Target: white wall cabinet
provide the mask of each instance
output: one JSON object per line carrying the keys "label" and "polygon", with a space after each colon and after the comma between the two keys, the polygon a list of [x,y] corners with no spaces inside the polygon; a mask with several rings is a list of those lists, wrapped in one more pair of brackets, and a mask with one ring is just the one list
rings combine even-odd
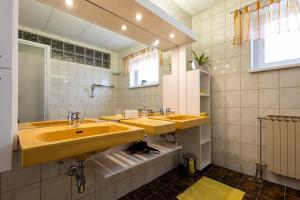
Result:
{"label": "white wall cabinet", "polygon": [[17,130],[17,111],[18,105],[17,101],[18,87],[18,22],[18,0],[0,0],[0,56],[0,94],[1,98],[0,105],[0,172],[6,171],[11,169],[12,149],[13,141],[13,137]]}
{"label": "white wall cabinet", "polygon": [[12,142],[13,138],[12,129],[13,124],[12,119],[12,77],[11,70],[9,69],[0,69],[0,96],[1,94],[0,109],[1,113],[0,114],[0,134],[1,138],[0,143],[0,172],[5,171],[11,168],[12,148]]}
{"label": "white wall cabinet", "polygon": [[[211,116],[211,108],[210,89],[211,91],[210,84],[210,75],[208,72],[199,69],[199,70],[188,71],[187,74],[187,114],[198,115],[202,112],[208,112]],[[204,124],[199,127],[198,131],[200,136],[194,137],[200,139],[195,146],[192,153],[196,154],[198,159],[197,166],[201,170],[211,163],[211,124]]]}
{"label": "white wall cabinet", "polygon": [[18,1],[16,0],[1,0],[0,3],[0,28],[1,32],[0,37],[0,68],[11,68],[12,66],[12,49],[13,47],[11,43],[12,42],[13,32],[12,25],[13,27],[13,11],[12,6],[16,6],[13,3]]}

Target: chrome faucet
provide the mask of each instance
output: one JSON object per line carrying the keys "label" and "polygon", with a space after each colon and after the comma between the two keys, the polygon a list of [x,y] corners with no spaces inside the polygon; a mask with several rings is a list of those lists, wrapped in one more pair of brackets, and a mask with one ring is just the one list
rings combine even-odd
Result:
{"label": "chrome faucet", "polygon": [[76,128],[79,127],[80,123],[80,112],[69,112],[68,117],[69,124]]}
{"label": "chrome faucet", "polygon": [[168,116],[172,113],[176,113],[173,111],[171,111],[171,108],[166,108],[165,114]]}

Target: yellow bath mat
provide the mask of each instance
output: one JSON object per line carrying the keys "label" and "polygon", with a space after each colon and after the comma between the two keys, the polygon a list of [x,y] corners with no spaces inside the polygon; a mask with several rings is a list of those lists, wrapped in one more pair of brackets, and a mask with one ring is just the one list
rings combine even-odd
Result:
{"label": "yellow bath mat", "polygon": [[188,189],[183,193],[176,197],[180,200],[242,200],[243,197],[245,193],[239,190],[226,185],[206,177],[203,177],[196,183]]}

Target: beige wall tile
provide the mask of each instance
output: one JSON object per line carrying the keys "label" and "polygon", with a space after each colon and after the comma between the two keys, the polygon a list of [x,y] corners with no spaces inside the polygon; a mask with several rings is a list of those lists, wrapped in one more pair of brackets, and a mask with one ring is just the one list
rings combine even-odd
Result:
{"label": "beige wall tile", "polygon": [[226,74],[233,74],[240,73],[241,60],[239,59],[241,59],[240,56],[235,56],[237,57],[233,57],[226,59]]}
{"label": "beige wall tile", "polygon": [[235,57],[235,56],[239,56],[241,52],[240,46],[236,45],[233,45],[233,43],[234,42],[230,41],[226,43],[226,58]]}
{"label": "beige wall tile", "polygon": [[7,192],[1,194],[1,200],[40,200],[40,183],[36,183],[18,189]]}
{"label": "beige wall tile", "polygon": [[279,89],[260,89],[259,92],[259,107],[266,108],[279,108]]}
{"label": "beige wall tile", "polygon": [[211,45],[216,45],[225,43],[225,28],[219,28],[221,29],[217,29],[214,31],[212,33]]}
{"label": "beige wall tile", "polygon": [[258,161],[258,153],[259,151],[258,146],[254,145],[246,144],[242,144],[241,147],[241,160],[254,163]]}
{"label": "beige wall tile", "polygon": [[258,127],[252,126],[241,126],[241,142],[243,143],[255,145],[258,145],[259,141],[259,134],[258,130],[259,131]]}
{"label": "beige wall tile", "polygon": [[247,108],[246,107],[250,108],[254,108],[258,107],[258,90],[242,90],[241,93],[241,107]]}
{"label": "beige wall tile", "polygon": [[226,157],[223,155],[213,153],[212,156],[212,162],[217,165],[219,166],[226,167]]}
{"label": "beige wall tile", "polygon": [[212,150],[214,154],[225,155],[225,140],[221,139],[214,139],[213,143],[212,144]]}
{"label": "beige wall tile", "polygon": [[101,189],[96,191],[96,200],[113,200],[117,199],[116,194],[116,185],[114,184],[107,186]]}
{"label": "beige wall tile", "polygon": [[235,171],[241,171],[242,169],[242,161],[238,159],[232,158],[231,159],[230,157],[226,159],[226,164],[227,168],[228,168]]}
{"label": "beige wall tile", "polygon": [[201,21],[200,22],[200,34],[205,34],[203,33],[211,32],[212,28],[212,20],[211,18],[207,18]]}
{"label": "beige wall tile", "polygon": [[258,115],[258,108],[242,108],[241,111],[241,123],[242,125],[257,126],[258,124],[257,119],[256,119]]}
{"label": "beige wall tile", "polygon": [[297,88],[280,88],[280,108],[288,108],[293,109],[300,108],[300,87],[295,87]]}
{"label": "beige wall tile", "polygon": [[212,137],[214,138],[225,139],[225,124],[223,123],[213,123],[212,126]]}
{"label": "beige wall tile", "polygon": [[226,141],[226,157],[230,158],[239,159],[240,159],[241,155],[241,144],[240,142]]}
{"label": "beige wall tile", "polygon": [[53,162],[46,163],[41,165],[41,179],[43,180],[49,178],[56,177],[54,176],[59,176],[59,166],[58,162],[55,161]]}
{"label": "beige wall tile", "polygon": [[240,90],[241,88],[241,78],[240,74],[232,74],[230,75],[226,75],[226,90]]}
{"label": "beige wall tile", "polygon": [[212,55],[211,59],[214,61],[218,60],[222,60],[225,59],[225,44],[218,44],[220,45],[216,45],[212,47]]}
{"label": "beige wall tile", "polygon": [[1,192],[5,192],[8,191],[25,186],[30,184],[35,183],[40,181],[40,165],[36,165],[31,167],[22,168],[20,162],[21,161],[20,154],[19,152],[14,152],[13,157],[13,166],[11,171],[5,172],[1,174]]}
{"label": "beige wall tile", "polygon": [[212,92],[212,107],[225,107],[225,92]]}
{"label": "beige wall tile", "polygon": [[251,64],[250,54],[243,54],[245,55],[241,55],[241,67],[240,71],[243,72],[248,72],[250,68]]}
{"label": "beige wall tile", "polygon": [[258,89],[258,74],[256,73],[241,73],[241,89],[244,90],[254,89]]}
{"label": "beige wall tile", "polygon": [[235,142],[240,142],[241,140],[241,126],[239,125],[227,124],[226,127],[226,140],[229,140]]}
{"label": "beige wall tile", "polygon": [[225,86],[226,88],[225,81],[225,75],[223,76],[218,76],[212,77],[212,91],[216,91],[214,92],[221,91],[225,91]]}
{"label": "beige wall tile", "polygon": [[259,75],[259,88],[278,88],[279,86],[279,70],[272,70],[274,71],[260,72]]}
{"label": "beige wall tile", "polygon": [[226,0],[226,9],[229,9],[235,6],[239,6],[240,4],[240,0]]}
{"label": "beige wall tile", "polygon": [[67,175],[63,175],[61,176],[49,179],[42,181],[41,186],[41,199],[44,200],[50,200],[57,199],[70,200],[71,198],[71,177],[70,177]]}
{"label": "beige wall tile", "polygon": [[233,124],[240,124],[241,122],[241,109],[239,108],[226,108],[226,123]]}
{"label": "beige wall tile", "polygon": [[300,75],[299,77],[300,72],[300,68],[296,67],[298,68],[294,68],[284,69],[280,70],[280,87],[295,87],[300,86]]}
{"label": "beige wall tile", "polygon": [[241,107],[241,92],[239,91],[226,91],[226,107],[237,108],[237,107]]}
{"label": "beige wall tile", "polygon": [[224,12],[226,8],[226,6],[225,2],[225,1],[218,4],[217,5],[212,7],[211,9],[212,11],[212,15],[215,15],[221,12]]}
{"label": "beige wall tile", "polygon": [[212,16],[212,30],[214,30],[224,27],[226,22],[225,20],[226,20],[225,16],[225,12],[225,11]]}
{"label": "beige wall tile", "polygon": [[212,61],[212,76],[223,75],[225,74],[225,64],[226,66],[225,58],[224,60],[220,60]]}

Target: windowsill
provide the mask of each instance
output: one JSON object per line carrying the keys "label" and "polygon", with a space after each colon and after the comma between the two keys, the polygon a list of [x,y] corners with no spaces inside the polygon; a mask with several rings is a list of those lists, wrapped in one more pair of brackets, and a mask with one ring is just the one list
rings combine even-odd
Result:
{"label": "windowsill", "polygon": [[299,63],[297,64],[284,65],[280,66],[274,66],[265,68],[255,69],[250,69],[249,72],[258,72],[267,71],[276,70],[288,68],[300,67],[300,64]]}
{"label": "windowsill", "polygon": [[150,87],[159,86],[159,83],[154,83],[150,84],[142,85],[134,86],[130,87],[129,85],[129,89],[142,88],[146,87]]}

